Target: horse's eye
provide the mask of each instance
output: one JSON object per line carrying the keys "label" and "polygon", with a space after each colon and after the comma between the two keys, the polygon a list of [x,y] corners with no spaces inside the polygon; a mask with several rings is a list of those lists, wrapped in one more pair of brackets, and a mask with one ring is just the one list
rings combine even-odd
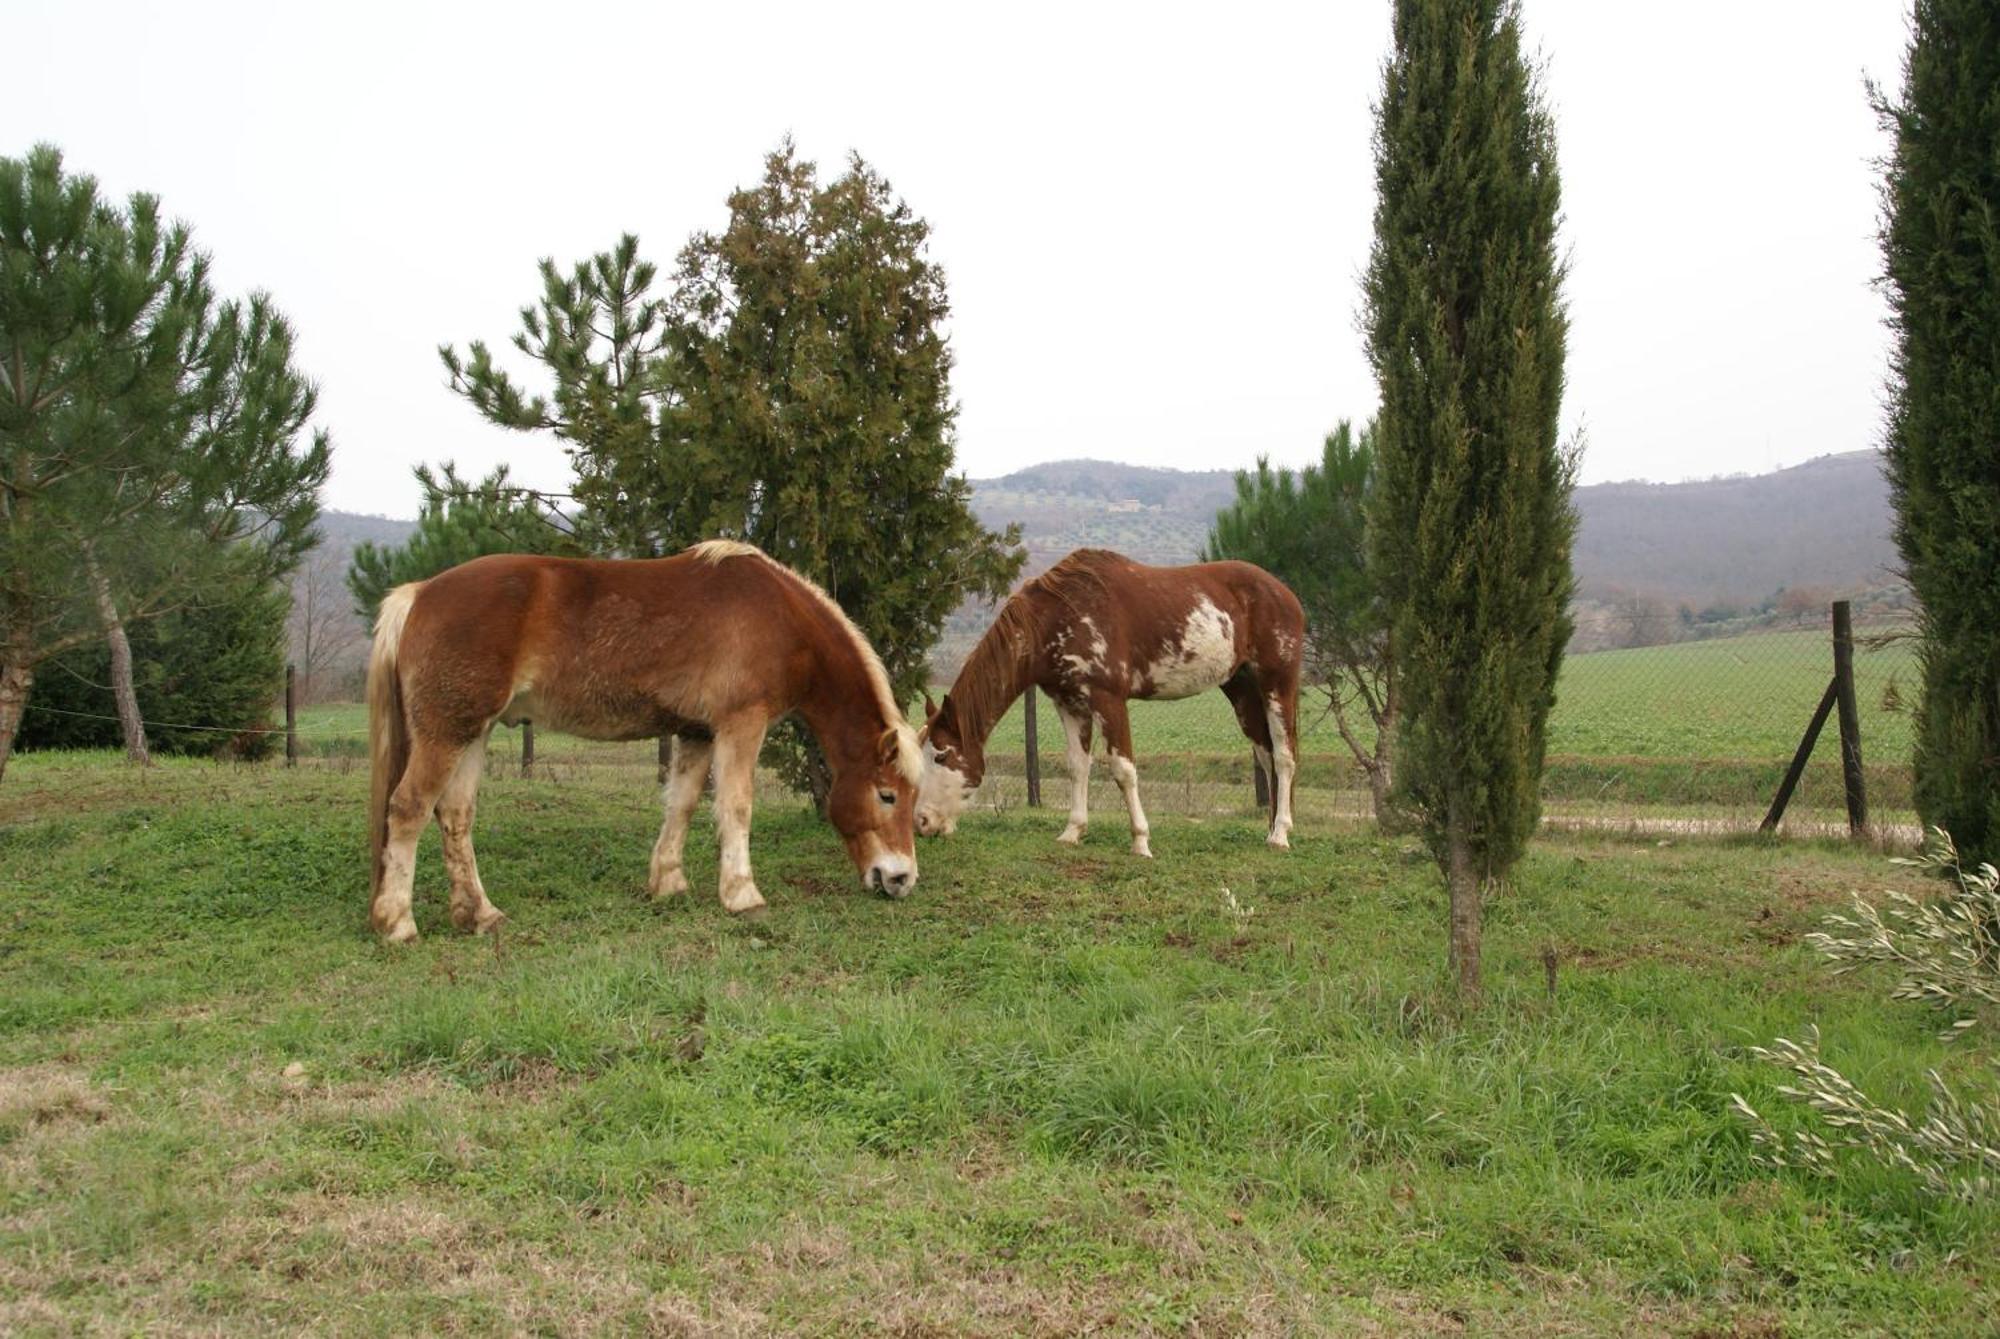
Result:
{"label": "horse's eye", "polygon": [[880,790],[878,793],[878,798],[883,805],[893,807],[897,801],[897,797],[894,791],[888,790]]}

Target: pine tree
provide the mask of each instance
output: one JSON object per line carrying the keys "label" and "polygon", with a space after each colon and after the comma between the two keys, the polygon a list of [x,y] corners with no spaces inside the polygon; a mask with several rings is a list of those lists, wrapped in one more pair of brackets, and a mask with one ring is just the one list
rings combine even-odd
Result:
{"label": "pine tree", "polygon": [[[1217,514],[1202,554],[1205,561],[1233,558],[1257,564],[1287,582],[1306,610],[1308,678],[1323,690],[1343,741],[1368,778],[1377,824],[1391,824],[1392,748],[1398,716],[1396,677],[1387,617],[1367,548],[1367,507],[1375,469],[1374,428],[1371,423],[1358,437],[1344,420],[1324,440],[1321,461],[1298,472],[1274,470],[1261,457],[1255,470],[1236,473],[1236,500]],[[1354,718],[1357,711],[1367,719],[1373,737],[1363,737]]]}
{"label": "pine tree", "polygon": [[475,484],[460,479],[453,464],[447,461],[438,472],[419,464],[413,472],[424,497],[415,528],[403,544],[383,547],[365,541],[355,548],[346,578],[356,613],[371,625],[382,598],[394,587],[427,578],[473,558],[498,553],[580,554],[583,550],[549,500],[540,493],[513,485],[505,464]]}
{"label": "pine tree", "polygon": [[[922,688],[925,656],[948,613],[970,594],[1003,595],[1023,560],[1016,529],[991,534],[972,515],[968,482],[952,473],[956,408],[950,397],[945,276],[928,254],[929,229],[858,156],[830,183],[788,143],[767,157],[761,182],[731,194],[726,228],[690,239],[664,294],[633,238],[563,274],[542,262],[544,293],[513,342],[554,381],[548,397],[526,392],[478,343],[464,356],[441,350],[456,389],[489,421],[557,435],[575,463],[579,534],[598,552],[653,556],[716,535],[748,540],[822,585],[869,637],[906,702]],[[826,775],[808,734],[794,724],[774,734],[769,756],[795,785],[818,792]]]}
{"label": "pine tree", "polygon": [[1947,830],[1972,860],[2000,860],[2000,11],[1988,0],[1917,0],[1900,104],[1875,93],[1877,111],[1895,139],[1885,178],[1882,244],[1895,336],[1886,449],[1899,552],[1922,611],[1921,700],[1917,710],[1914,799],[1925,824]]}
{"label": "pine tree", "polygon": [[0,775],[4,771],[36,668],[50,657],[106,637],[115,643],[134,623],[228,599],[227,592],[291,572],[310,545],[330,449],[322,432],[302,442],[315,402],[313,387],[294,369],[292,330],[265,296],[218,302],[208,279],[209,260],[192,246],[186,226],[162,222],[156,199],[135,194],[122,209],[101,199],[92,178],[66,174],[58,151],[42,145],[23,160],[0,158]]}
{"label": "pine tree", "polygon": [[1480,989],[1480,914],[1483,891],[1510,871],[1536,827],[1547,718],[1570,623],[1573,455],[1557,442],[1566,331],[1556,239],[1559,193],[1553,124],[1522,50],[1518,6],[1508,0],[1396,0],[1376,141],[1378,197],[1366,292],[1368,348],[1382,393],[1378,435],[1380,499],[1371,534],[1398,655],[1403,718],[1397,753],[1398,784],[1447,880],[1451,905],[1450,959],[1461,994],[1475,999]]}

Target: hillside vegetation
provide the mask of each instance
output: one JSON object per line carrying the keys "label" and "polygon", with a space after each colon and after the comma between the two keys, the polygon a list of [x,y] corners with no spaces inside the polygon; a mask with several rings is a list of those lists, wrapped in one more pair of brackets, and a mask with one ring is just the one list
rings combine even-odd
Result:
{"label": "hillside vegetation", "polygon": [[[1609,483],[1579,488],[1575,497],[1581,520],[1575,554],[1579,601],[1577,650],[1650,644],[1754,630],[1802,612],[1817,613],[1832,598],[1863,597],[1885,615],[1904,603],[1894,567],[1887,496],[1876,452],[1827,456],[1771,474],[1673,484]],[[1216,512],[1234,497],[1233,472],[1146,468],[1093,460],[1070,460],[1038,465],[998,478],[973,481],[973,510],[989,528],[1021,522],[1032,576],[1078,546],[1108,547],[1145,562],[1171,564],[1194,561]],[[332,511],[322,521],[328,598],[356,543],[400,543],[411,523]],[[950,671],[992,620],[991,607],[970,601],[949,618],[933,664]]]}

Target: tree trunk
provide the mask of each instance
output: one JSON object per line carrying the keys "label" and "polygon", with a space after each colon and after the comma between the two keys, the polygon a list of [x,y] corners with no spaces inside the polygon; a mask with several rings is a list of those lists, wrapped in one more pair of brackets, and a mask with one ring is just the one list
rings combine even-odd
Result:
{"label": "tree trunk", "polygon": [[4,779],[4,774],[24,712],[33,677],[25,653],[25,646],[9,647],[9,658],[0,667],[0,779]]}
{"label": "tree trunk", "polygon": [[1476,869],[1463,801],[1453,798],[1447,820],[1445,871],[1449,890],[1450,910],[1449,965],[1455,978],[1460,1000],[1469,1005],[1477,1005],[1481,996],[1481,909],[1482,881]]}
{"label": "tree trunk", "polygon": [[1400,831],[1400,823],[1391,803],[1392,779],[1389,760],[1378,755],[1366,769],[1371,796],[1373,815],[1378,828],[1385,833]]}
{"label": "tree trunk", "polygon": [[1392,678],[1385,693],[1382,711],[1376,721],[1376,737],[1372,758],[1365,763],[1371,794],[1374,816],[1379,830],[1388,835],[1408,830],[1407,816],[1398,811],[1393,803],[1394,755],[1394,739],[1398,726],[1399,708],[1396,699],[1394,684]]}
{"label": "tree trunk", "polygon": [[86,565],[110,652],[110,684],[113,691],[128,761],[139,766],[150,765],[150,756],[135,693],[130,645],[107,578],[92,555],[86,550]]}

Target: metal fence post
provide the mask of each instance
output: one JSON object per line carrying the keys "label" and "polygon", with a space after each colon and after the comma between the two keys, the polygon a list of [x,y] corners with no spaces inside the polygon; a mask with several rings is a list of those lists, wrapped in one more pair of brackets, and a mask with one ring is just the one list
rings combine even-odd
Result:
{"label": "metal fence post", "polygon": [[1041,803],[1039,765],[1037,691],[1031,684],[1024,693],[1024,717],[1025,761],[1028,807],[1039,808]]}
{"label": "metal fence post", "polygon": [[1867,831],[1867,812],[1859,720],[1853,674],[1853,638],[1850,601],[1840,600],[1832,603],[1834,673],[1845,797],[1851,834],[1862,835]]}
{"label": "metal fence post", "polygon": [[287,663],[285,678],[285,709],[286,765],[295,768],[298,755],[296,725],[296,680],[295,665]]}

